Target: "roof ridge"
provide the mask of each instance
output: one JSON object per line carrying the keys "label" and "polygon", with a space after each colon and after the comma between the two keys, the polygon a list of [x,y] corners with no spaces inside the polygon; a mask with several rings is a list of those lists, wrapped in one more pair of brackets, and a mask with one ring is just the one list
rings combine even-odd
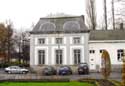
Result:
{"label": "roof ridge", "polygon": [[75,18],[84,17],[84,15],[80,15],[82,16],[63,16],[51,17],[43,17],[39,19],[58,19],[71,18]]}
{"label": "roof ridge", "polygon": [[114,29],[109,29],[111,30],[89,30],[92,31],[125,31],[125,28],[124,30],[118,29],[112,30]]}

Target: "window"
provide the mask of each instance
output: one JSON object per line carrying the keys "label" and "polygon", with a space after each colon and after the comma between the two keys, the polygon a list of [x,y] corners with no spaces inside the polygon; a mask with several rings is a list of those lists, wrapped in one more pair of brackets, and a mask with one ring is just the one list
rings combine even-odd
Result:
{"label": "window", "polygon": [[79,44],[80,42],[80,37],[74,37],[73,40],[74,45],[75,44]]}
{"label": "window", "polygon": [[38,64],[45,64],[45,50],[39,50],[38,53]]}
{"label": "window", "polygon": [[75,49],[74,52],[74,64],[79,64],[81,61],[80,62],[81,58],[81,50],[79,49]]}
{"label": "window", "polygon": [[118,61],[122,61],[123,53],[123,49],[119,49],[118,51],[117,49],[117,59]]}
{"label": "window", "polygon": [[38,40],[38,44],[45,44],[45,39],[43,38],[39,38]]}
{"label": "window", "polygon": [[101,49],[100,52],[101,54],[103,51],[103,49]]}
{"label": "window", "polygon": [[63,54],[62,55],[63,51],[59,49],[60,50],[56,50],[55,54],[56,52],[55,56],[56,54],[56,64],[62,64],[62,60]]}
{"label": "window", "polygon": [[62,44],[62,38],[56,38],[56,44]]}
{"label": "window", "polygon": [[89,52],[90,54],[94,54],[95,52],[95,50],[90,50]]}

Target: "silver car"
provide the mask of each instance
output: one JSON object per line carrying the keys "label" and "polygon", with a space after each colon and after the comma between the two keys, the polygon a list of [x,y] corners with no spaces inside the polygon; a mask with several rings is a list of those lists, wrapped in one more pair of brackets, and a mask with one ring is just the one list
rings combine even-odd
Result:
{"label": "silver car", "polygon": [[16,73],[20,74],[20,73],[24,74],[28,73],[28,69],[22,68],[18,66],[10,66],[6,68],[5,67],[5,72],[9,73],[9,74],[13,73],[16,74]]}

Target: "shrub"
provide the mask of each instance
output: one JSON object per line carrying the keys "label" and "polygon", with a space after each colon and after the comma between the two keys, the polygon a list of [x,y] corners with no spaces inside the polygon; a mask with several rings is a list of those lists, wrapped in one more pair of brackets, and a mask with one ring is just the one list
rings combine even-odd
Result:
{"label": "shrub", "polygon": [[102,60],[102,64],[101,62],[102,65],[101,72],[104,78],[105,79],[106,79],[110,76],[111,70],[111,65],[110,56],[108,52],[109,51],[103,50],[101,58]]}

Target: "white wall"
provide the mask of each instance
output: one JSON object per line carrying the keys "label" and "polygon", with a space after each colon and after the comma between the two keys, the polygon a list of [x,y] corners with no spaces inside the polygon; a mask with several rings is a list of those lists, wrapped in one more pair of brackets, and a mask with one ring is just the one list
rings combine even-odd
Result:
{"label": "white wall", "polygon": [[[100,50],[105,49],[107,50],[110,56],[112,66],[113,65],[118,65],[123,63],[117,60],[117,50],[120,49],[125,49],[125,42],[119,42],[121,41],[117,42],[119,41],[113,41],[115,42],[111,41],[111,42],[104,40],[106,41],[101,42],[95,41],[89,41],[89,50],[95,50],[95,53],[93,54],[95,58],[94,61],[95,59],[95,65],[100,65],[101,68],[101,55]],[[89,58],[91,58],[90,56]],[[91,63],[90,64],[91,66]]]}
{"label": "white wall", "polygon": [[[63,59],[64,57],[63,62],[63,64],[66,65],[73,65],[73,58],[72,53],[73,55],[73,49],[81,49],[81,62],[86,62],[85,59],[85,52],[89,50],[84,48],[86,48],[85,45],[88,47],[88,33],[73,33],[75,34],[71,33],[73,34],[37,34],[31,35],[31,39],[30,46],[31,46],[30,53],[31,53],[30,56],[30,65],[38,65],[38,55],[37,53],[39,49],[44,49],[46,53],[46,58],[45,56],[46,61],[45,64],[48,65],[55,65],[55,50],[59,48],[57,43],[56,45],[55,42],[55,38],[58,37],[62,37],[63,39],[63,44],[58,45],[60,46],[60,49],[63,49],[63,54],[64,52]],[[73,37],[81,37],[81,43],[79,44],[75,44],[74,46],[73,41]],[[41,45],[38,44],[38,38],[45,38],[45,42],[46,42],[45,44]]]}

